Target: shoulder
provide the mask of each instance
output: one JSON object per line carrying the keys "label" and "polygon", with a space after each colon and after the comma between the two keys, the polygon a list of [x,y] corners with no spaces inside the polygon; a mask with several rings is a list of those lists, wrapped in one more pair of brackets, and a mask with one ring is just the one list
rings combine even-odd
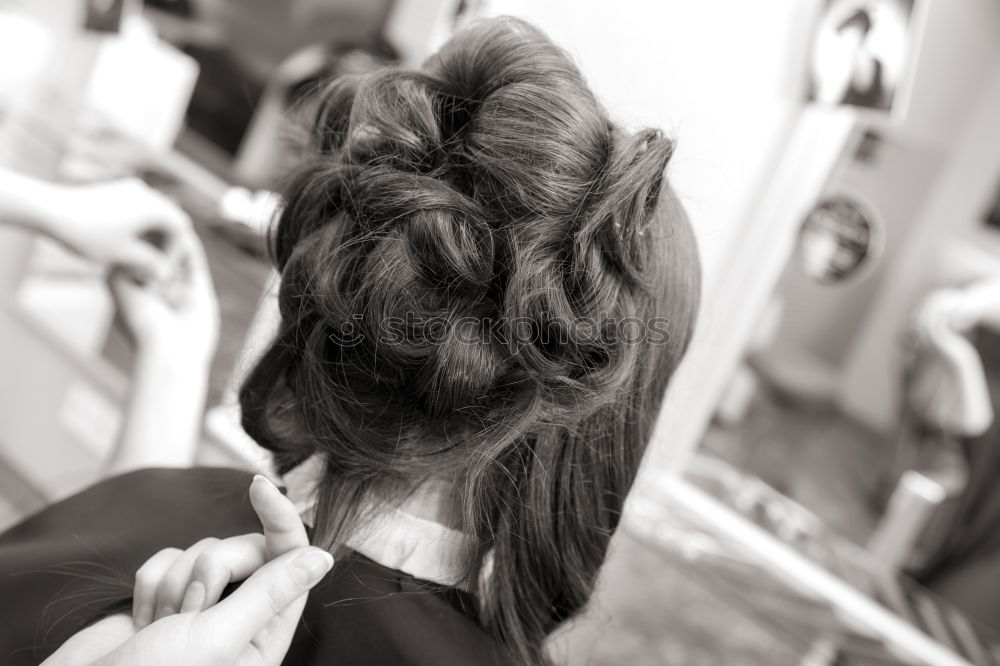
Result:
{"label": "shoulder", "polygon": [[340,665],[396,664],[414,666],[445,666],[471,664],[509,664],[501,648],[483,628],[478,618],[475,598],[470,594],[422,580],[383,566],[359,554],[353,552],[339,560],[325,580],[310,593],[302,625],[284,664],[336,663]]}
{"label": "shoulder", "polygon": [[165,547],[184,548],[207,536],[224,537],[260,530],[260,525],[246,496],[251,474],[233,469],[144,469],[105,480],[45,508],[0,535],[0,663],[33,663],[92,621],[128,606],[135,571],[151,555]]}
{"label": "shoulder", "polygon": [[[247,491],[252,475],[245,471],[222,468],[192,468],[188,469],[144,469],[103,480],[32,515],[0,536],[0,545],[32,538],[50,538],[81,530],[90,532],[114,529],[121,538],[123,524],[137,530],[158,520],[166,520],[157,531],[177,535],[169,529],[195,529],[203,522],[216,522],[216,517],[221,517],[228,525],[234,517],[252,510],[247,499]],[[212,507],[213,511],[205,511],[206,506]]]}

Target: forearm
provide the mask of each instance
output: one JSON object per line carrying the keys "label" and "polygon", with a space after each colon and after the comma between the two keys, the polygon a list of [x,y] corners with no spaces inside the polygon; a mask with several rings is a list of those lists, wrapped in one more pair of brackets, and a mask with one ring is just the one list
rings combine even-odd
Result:
{"label": "forearm", "polygon": [[28,176],[0,167],[0,223],[16,225],[51,236],[57,235],[60,218],[56,213],[57,201],[59,197],[60,186]]}
{"label": "forearm", "polygon": [[174,359],[168,354],[139,353],[123,423],[117,443],[106,464],[106,470],[109,475],[146,467],[184,467],[192,465],[200,435],[208,382],[208,362],[193,362],[188,359]]}

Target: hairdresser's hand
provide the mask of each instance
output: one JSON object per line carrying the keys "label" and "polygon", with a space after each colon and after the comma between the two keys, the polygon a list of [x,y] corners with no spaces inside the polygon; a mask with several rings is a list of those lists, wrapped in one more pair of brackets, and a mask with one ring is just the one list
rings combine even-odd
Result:
{"label": "hairdresser's hand", "polygon": [[225,587],[230,583],[244,580],[268,561],[293,549],[309,545],[308,537],[294,504],[263,476],[256,476],[250,487],[250,501],[262,524],[263,533],[252,533],[224,539],[204,539],[186,550],[168,549],[161,551],[148,560],[137,573],[133,601],[133,618],[137,628],[141,629],[153,621],[178,612],[184,613],[206,609],[217,603]]}
{"label": "hairdresser's hand", "polygon": [[[232,642],[239,650],[200,661],[184,658],[172,663],[279,664],[288,648],[306,599],[305,592],[329,571],[333,561],[327,552],[308,547],[308,536],[293,503],[262,476],[256,476],[250,487],[250,501],[262,524],[264,534],[249,534],[222,540],[203,540],[185,551],[165,550],[155,555],[137,572],[133,606],[133,620],[138,631],[135,640],[152,633],[151,641],[160,641],[159,633],[170,637],[174,624],[192,623],[198,618],[221,616],[200,639],[220,643],[218,630],[232,633],[236,625],[250,624]],[[248,580],[224,601],[219,602],[224,586],[249,576]],[[135,655],[143,655],[147,645],[137,644],[132,647]],[[305,565],[302,571],[292,569],[297,564]],[[284,573],[275,567],[280,563],[285,569]],[[130,661],[114,661],[109,663],[134,663]]]}
{"label": "hairdresser's hand", "polygon": [[218,339],[219,319],[218,305],[203,248],[193,232],[181,233],[177,241],[182,257],[172,274],[165,279],[138,284],[128,273],[114,270],[108,280],[119,311],[136,343],[141,359],[158,360],[170,363],[183,362],[188,365],[204,366],[211,360]]}
{"label": "hairdresser's hand", "polygon": [[174,202],[136,178],[113,182],[79,186],[45,184],[51,189],[48,197],[38,203],[41,208],[42,230],[74,251],[102,265],[122,267],[139,280],[167,280],[186,247],[181,241],[184,234],[191,231],[191,220]]}
{"label": "hairdresser's hand", "polygon": [[263,566],[226,599],[206,610],[170,615],[147,626],[117,648],[92,663],[97,666],[278,666],[285,656],[309,591],[332,567],[332,556],[318,548],[302,547],[291,550]]}
{"label": "hairdresser's hand", "polygon": [[[264,534],[250,534],[223,540],[204,540],[186,550],[166,549],[153,556],[137,572],[134,599],[134,620],[122,614],[110,617],[73,636],[44,666],[125,666],[230,665],[277,666],[284,658],[305,604],[307,592],[329,571],[333,561],[327,552],[308,546],[308,537],[293,504],[263,477],[256,477],[250,488],[250,500],[262,523]],[[225,584],[248,578],[226,600],[218,601]]]}

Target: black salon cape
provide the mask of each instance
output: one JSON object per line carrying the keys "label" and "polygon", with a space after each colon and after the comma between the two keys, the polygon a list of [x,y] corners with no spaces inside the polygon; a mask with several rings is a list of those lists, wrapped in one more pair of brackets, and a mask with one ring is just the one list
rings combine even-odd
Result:
{"label": "black salon cape", "polygon": [[[166,547],[186,548],[206,536],[223,537],[260,531],[260,524],[247,499],[251,474],[231,469],[201,468],[180,470],[142,470],[103,481],[32,516],[0,536],[0,665],[37,665],[76,631],[111,613],[130,610],[134,572],[149,556]],[[423,581],[354,553],[340,558],[325,579],[311,591],[303,616],[283,664],[327,666],[507,664],[500,650],[478,624],[472,595]]]}

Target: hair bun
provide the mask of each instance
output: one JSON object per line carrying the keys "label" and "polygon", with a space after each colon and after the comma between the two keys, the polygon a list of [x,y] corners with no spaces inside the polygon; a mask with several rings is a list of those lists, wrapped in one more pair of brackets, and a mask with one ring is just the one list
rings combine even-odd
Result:
{"label": "hair bun", "polygon": [[674,142],[657,130],[644,129],[631,136],[617,138],[603,175],[600,191],[601,195],[597,197],[588,220],[576,239],[576,274],[591,276],[601,262],[633,284],[643,284],[648,251],[655,247],[652,239],[646,238],[646,230],[653,217],[653,210],[659,202],[666,170],[674,149]]}
{"label": "hair bun", "polygon": [[489,394],[490,390],[503,363],[502,355],[490,339],[490,332],[484,328],[483,320],[466,316],[445,323],[439,339],[435,341],[434,353],[415,378],[412,388],[426,414],[438,418],[449,416],[453,411],[476,403]]}
{"label": "hair bun", "polygon": [[616,150],[608,171],[619,179],[615,189],[618,198],[629,203],[620,217],[630,216],[632,220],[639,220],[644,223],[648,222],[652,209],[658,201],[666,168],[673,154],[675,142],[663,136],[661,131],[653,129],[644,129],[620,142],[620,147]]}
{"label": "hair bun", "polygon": [[[292,205],[282,224],[291,234],[278,258],[289,256],[288,247],[304,243],[304,233],[321,233],[293,267],[302,289],[333,330],[348,326],[345,316],[361,315],[365,342],[353,350],[354,362],[375,372],[385,386],[405,390],[434,416],[449,408],[474,405],[480,414],[491,411],[485,396],[491,387],[516,403],[543,387],[554,409],[586,413],[628,379],[633,346],[604,333],[602,318],[627,316],[635,306],[634,290],[643,285],[642,229],[656,201],[673,144],[653,130],[626,137],[618,134],[568,58],[536,31],[522,23],[501,21],[456,36],[418,72],[391,70],[346,78],[328,87],[319,118],[320,160],[292,187]],[[445,333],[432,340],[418,333],[401,345],[384,341],[379,327],[388,318],[445,321]],[[570,324],[591,317],[595,331],[584,335]],[[470,325],[467,317],[494,320],[493,324]],[[309,210],[327,211],[319,220]]]}
{"label": "hair bun", "polygon": [[371,167],[360,171],[346,186],[349,192],[349,209],[356,223],[367,232],[381,237],[393,231],[404,241],[418,276],[432,286],[453,286],[456,279],[479,286],[487,284],[492,276],[493,260],[493,238],[485,213],[477,203],[440,179],[381,167]]}
{"label": "hair bun", "polygon": [[400,169],[421,172],[431,171],[441,162],[441,137],[437,109],[437,95],[434,82],[425,75],[415,72],[390,69],[372,73],[361,84],[356,86],[349,119],[349,129],[344,139],[343,151],[348,159],[363,164],[391,166]]}

